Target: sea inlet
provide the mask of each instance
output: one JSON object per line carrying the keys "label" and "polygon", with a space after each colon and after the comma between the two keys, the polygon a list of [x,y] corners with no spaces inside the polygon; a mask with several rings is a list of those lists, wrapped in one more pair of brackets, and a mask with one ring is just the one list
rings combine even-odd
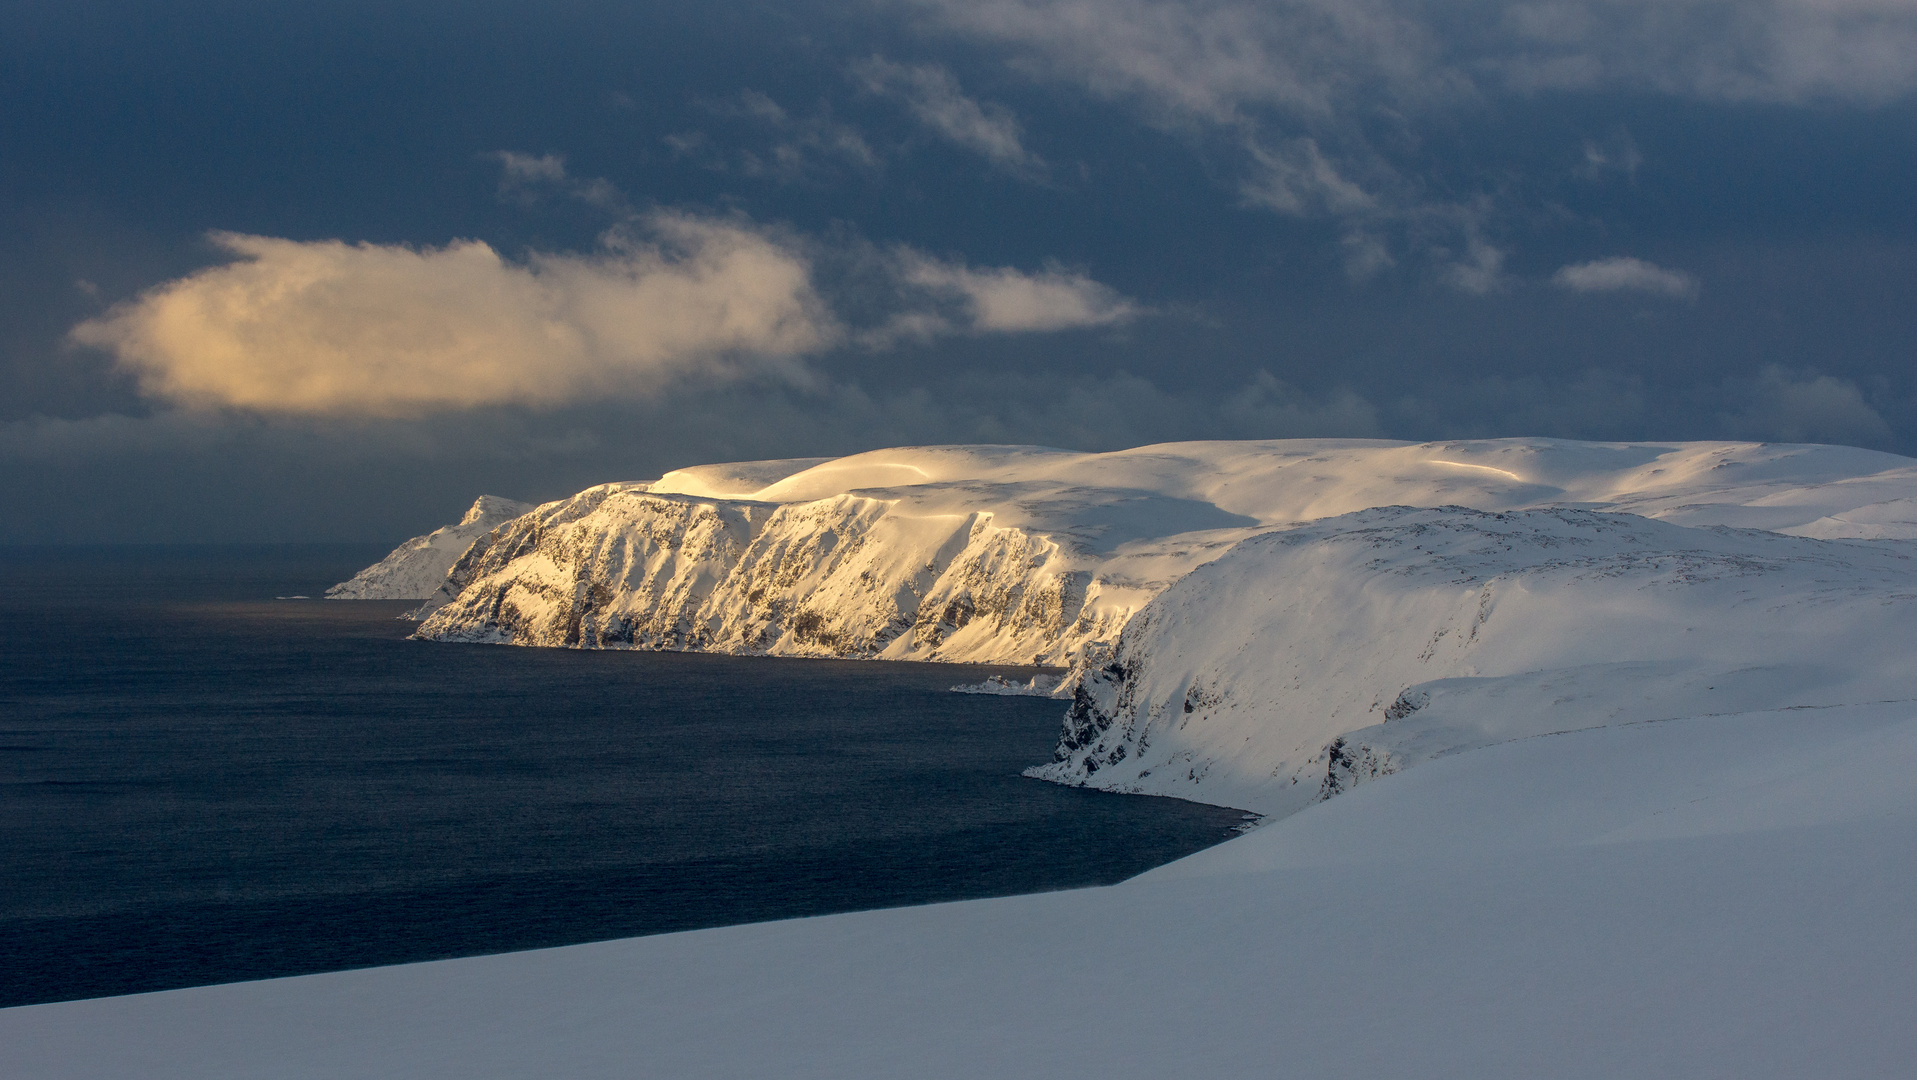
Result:
{"label": "sea inlet", "polygon": [[1049,757],[1064,709],[1056,700],[950,694],[951,685],[1030,669],[433,644],[408,640],[407,603],[306,599],[384,554],[362,546],[0,548],[0,1007],[544,947],[761,920],[1108,884],[1229,838],[1241,812],[1185,802],[1070,789],[1018,775]]}

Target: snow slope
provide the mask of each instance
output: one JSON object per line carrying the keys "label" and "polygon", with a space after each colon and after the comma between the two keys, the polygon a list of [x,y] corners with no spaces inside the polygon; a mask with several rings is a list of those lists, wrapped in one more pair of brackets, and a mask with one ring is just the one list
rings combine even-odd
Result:
{"label": "snow slope", "polygon": [[1917,787],[1917,708],[1907,704],[1693,718],[1524,739],[1432,761],[1116,887],[761,924],[541,951],[0,1011],[0,1075],[24,1078],[536,1077],[1049,1078],[1245,1077],[1698,1078],[1899,1077],[1917,1057],[1908,1004],[1917,998]]}
{"label": "snow slope", "polygon": [[332,586],[325,594],[327,598],[357,600],[424,599],[440,588],[449,569],[477,538],[534,508],[529,504],[484,494],[475,501],[459,522],[405,542],[375,565],[366,568],[347,581]]}
{"label": "snow slope", "polygon": [[1917,698],[1917,545],[1892,541],[1825,541],[1743,529],[1685,527],[1632,515],[1561,509],[1498,512],[1385,506],[1251,538],[1172,586],[1129,622],[1112,653],[1083,667],[1055,762],[1031,774],[1058,781],[1187,798],[1279,815],[1443,753],[1554,731],[1681,716]]}
{"label": "snow slope", "polygon": [[770,654],[1060,664],[1105,652],[1131,617],[1171,584],[1249,536],[1382,505],[1468,506],[1491,511],[1554,505],[1622,510],[1685,525],[1731,524],[1813,536],[1917,536],[1917,461],[1842,447],[1707,443],[1614,444],[1520,439],[1418,444],[1355,440],[1180,443],[1096,455],[1034,447],[904,447],[841,458],[739,463],[680,470],[653,482],[603,485],[541,507],[473,545],[425,607],[421,638],[597,648],[656,648]]}

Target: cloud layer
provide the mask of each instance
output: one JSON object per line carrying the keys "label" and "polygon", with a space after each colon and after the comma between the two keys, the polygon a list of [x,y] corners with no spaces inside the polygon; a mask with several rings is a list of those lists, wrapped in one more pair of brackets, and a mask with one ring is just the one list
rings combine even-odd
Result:
{"label": "cloud layer", "polygon": [[[1392,263],[1391,246],[1429,260],[1438,279],[1476,293],[1496,278],[1493,213],[1513,210],[1497,178],[1449,173],[1429,160],[1420,133],[1444,131],[1440,118],[1499,96],[1533,99],[1545,91],[1655,93],[1713,102],[1884,104],[1917,90],[1917,3],[1912,0],[1505,0],[1443,5],[1405,0],[901,0],[936,30],[998,47],[1011,66],[1039,80],[1069,83],[1097,97],[1129,104],[1157,126],[1237,144],[1236,185],[1245,203],[1290,216],[1331,218],[1347,224],[1352,277],[1363,278]],[[1621,147],[1586,146],[1587,169],[1634,173],[1641,158],[1625,135]]]}
{"label": "cloud layer", "polygon": [[1108,96],[1135,96],[1163,114],[1232,122],[1257,109],[1278,108],[1299,115],[1332,115],[1354,98],[1387,96],[1402,105],[1431,105],[1486,91],[1612,88],[1659,91],[1710,100],[1793,102],[1822,97],[1870,103],[1888,101],[1917,87],[1917,7],[1908,0],[1511,0],[1440,6],[1404,0],[906,0],[952,31],[1022,49],[1047,61],[1047,70]]}
{"label": "cloud layer", "polygon": [[870,345],[943,334],[1043,332],[1110,325],[1138,315],[1137,306],[1085,275],[1050,266],[1036,273],[942,261],[904,247],[878,263],[894,294],[879,337],[847,326],[820,290],[805,241],[732,220],[657,212],[609,235],[604,250],[591,255],[535,254],[523,263],[506,259],[482,241],[459,241],[437,248],[215,234],[212,240],[237,260],[171,281],[72,329],[73,341],[111,353],[148,395],[187,405],[268,412],[399,417],[504,404],[549,407],[604,395],[646,398],[686,382],[719,383],[751,378],[804,383],[811,376],[801,359],[856,338]]}

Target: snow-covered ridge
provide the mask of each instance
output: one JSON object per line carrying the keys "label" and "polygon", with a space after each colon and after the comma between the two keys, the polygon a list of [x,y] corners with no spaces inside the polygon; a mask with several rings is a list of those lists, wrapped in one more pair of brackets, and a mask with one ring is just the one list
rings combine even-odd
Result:
{"label": "snow-covered ridge", "polygon": [[477,539],[502,524],[534,509],[530,504],[484,494],[475,501],[459,522],[406,542],[376,564],[360,571],[353,578],[327,589],[326,598],[351,600],[426,599],[440,588],[450,567]]}
{"label": "snow-covered ridge", "polygon": [[1167,794],[1279,815],[1429,758],[1487,744],[1574,729],[1681,717],[1917,699],[1917,546],[1904,542],[1813,539],[1745,529],[1684,527],[1624,514],[1560,508],[1487,513],[1462,507],[1371,509],[1249,539],[1172,586],[1129,622],[1111,655],[1083,665],[1056,759],[1032,775],[1115,790]]}
{"label": "snow-covered ridge", "polygon": [[1704,443],[1615,444],[1519,439],[1416,444],[1355,440],[1180,443],[1096,455],[1036,447],[965,446],[902,448],[838,458],[738,463],[682,469],[653,482],[603,485],[544,506],[475,541],[422,610],[422,638],[557,646],[1064,664],[1107,650],[1128,619],[1174,582],[1251,535],[1380,505],[1460,505],[1490,510],[1569,505],[1621,510],[1685,524],[1730,524],[1822,536],[1917,536],[1917,461],[1842,447]]}

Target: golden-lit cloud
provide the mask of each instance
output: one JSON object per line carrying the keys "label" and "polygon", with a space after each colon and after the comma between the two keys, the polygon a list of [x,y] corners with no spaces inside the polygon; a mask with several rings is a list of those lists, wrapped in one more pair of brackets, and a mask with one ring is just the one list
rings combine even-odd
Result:
{"label": "golden-lit cloud", "polygon": [[238,259],[156,287],[71,331],[75,341],[111,352],[150,395],[192,405],[291,413],[395,416],[508,403],[554,405],[603,393],[647,396],[682,380],[721,380],[753,375],[803,376],[796,357],[833,343],[842,332],[813,288],[808,261],[790,246],[740,222],[657,213],[645,219],[644,239],[617,241],[593,255],[535,255],[523,263],[508,260],[482,241],[458,241],[438,248],[216,234],[213,241]]}
{"label": "golden-lit cloud", "polygon": [[1043,332],[1106,326],[1127,322],[1142,313],[1138,306],[1107,286],[1081,274],[1052,265],[1034,274],[1007,267],[982,269],[937,259],[910,249],[900,249],[895,258],[896,273],[902,283],[959,302],[962,312],[959,323],[946,328],[976,332]]}
{"label": "golden-lit cloud", "polygon": [[556,406],[602,396],[650,397],[678,385],[751,379],[809,383],[815,379],[804,358],[849,341],[875,348],[951,334],[1056,332],[1121,324],[1143,313],[1136,304],[1086,275],[1049,266],[1033,274],[1008,267],[977,269],[901,246],[870,263],[865,288],[882,296],[879,328],[849,326],[819,289],[809,253],[845,259],[846,252],[735,220],[656,212],[639,220],[638,230],[615,230],[595,255],[536,254],[516,263],[481,241],[458,241],[439,248],[214,234],[212,240],[236,259],[161,285],[71,330],[73,341],[108,352],[138,378],[143,394],[184,405],[289,414],[403,417],[493,405]]}

